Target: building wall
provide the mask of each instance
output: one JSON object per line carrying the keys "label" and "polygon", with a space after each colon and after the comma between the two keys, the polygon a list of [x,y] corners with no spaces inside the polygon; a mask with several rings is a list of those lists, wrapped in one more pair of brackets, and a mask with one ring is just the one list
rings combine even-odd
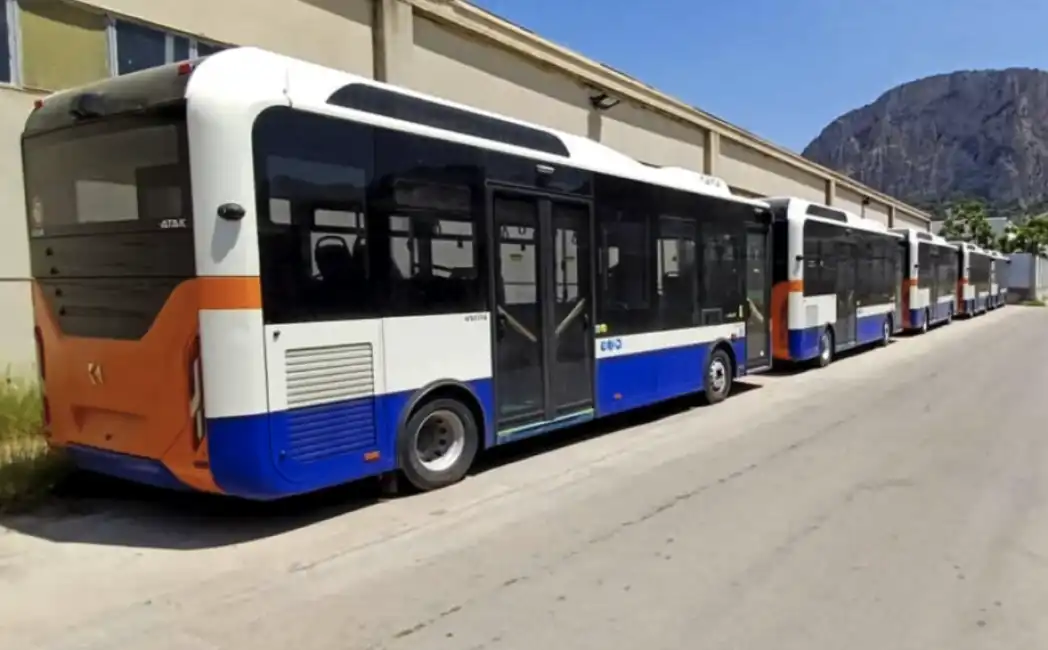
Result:
{"label": "building wall", "polygon": [[587,135],[590,110],[586,93],[582,87],[563,74],[529,65],[525,60],[502,49],[481,43],[420,16],[415,16],[412,27],[415,47],[411,54],[411,68],[405,84],[418,91],[523,120],[541,123],[547,127],[582,136]]}
{"label": "building wall", "polygon": [[864,214],[866,218],[869,218],[878,221],[886,226],[890,226],[889,219],[889,209],[886,205],[872,201],[865,207],[865,213],[861,212],[858,214]]}
{"label": "building wall", "polygon": [[719,156],[716,163],[715,173],[733,187],[737,187],[745,191],[765,196],[793,196],[821,203],[825,201],[826,189],[826,181],[802,170],[792,168],[780,161],[774,160],[740,143],[721,139]]}
{"label": "building wall", "polygon": [[862,203],[863,199],[862,195],[848,188],[837,185],[833,200],[833,206],[860,216],[864,213]]}
{"label": "building wall", "polygon": [[603,143],[634,158],[654,165],[683,167],[698,172],[705,172],[704,151],[705,131],[684,125],[628,102],[624,102],[601,115],[599,133],[593,135]]}
{"label": "building wall", "polygon": [[908,214],[900,210],[896,210],[895,221],[894,227],[903,228],[909,228],[926,231],[930,229],[930,224],[928,222]]}

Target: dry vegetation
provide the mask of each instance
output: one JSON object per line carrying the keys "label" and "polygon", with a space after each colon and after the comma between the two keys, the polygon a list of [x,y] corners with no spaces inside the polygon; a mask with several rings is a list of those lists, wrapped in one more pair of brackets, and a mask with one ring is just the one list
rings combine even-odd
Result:
{"label": "dry vegetation", "polygon": [[49,448],[42,428],[42,399],[37,383],[18,379],[9,375],[0,375],[0,511],[25,507],[35,502],[50,490],[65,472],[65,464],[60,454]]}

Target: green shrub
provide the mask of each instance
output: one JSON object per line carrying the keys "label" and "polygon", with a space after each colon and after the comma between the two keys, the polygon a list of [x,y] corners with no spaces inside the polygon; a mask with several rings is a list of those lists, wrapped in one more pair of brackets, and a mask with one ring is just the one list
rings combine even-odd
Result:
{"label": "green shrub", "polygon": [[65,461],[59,452],[50,448],[44,433],[42,418],[42,396],[37,382],[19,379],[8,374],[0,378],[0,512],[30,505],[46,494],[64,474],[66,467]]}
{"label": "green shrub", "polygon": [[1020,303],[1021,305],[1025,306],[1042,307],[1046,306],[1045,301],[1037,299],[1031,299],[1029,300],[1025,300]]}

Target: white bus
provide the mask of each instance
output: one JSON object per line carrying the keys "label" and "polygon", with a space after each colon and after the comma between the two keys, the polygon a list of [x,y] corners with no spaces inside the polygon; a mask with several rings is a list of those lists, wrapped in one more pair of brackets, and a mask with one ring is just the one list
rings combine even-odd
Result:
{"label": "white bus", "polygon": [[1010,257],[998,251],[990,251],[991,261],[991,271],[990,294],[988,305],[989,309],[996,309],[1007,305],[1007,284],[1010,261]]}
{"label": "white bus", "polygon": [[773,198],[767,200],[773,211],[773,353],[776,360],[800,362],[815,360],[821,366],[828,365],[836,354],[858,346],[876,342],[886,345],[901,323],[897,308],[900,303],[902,238],[881,224],[838,209],[795,198]]}
{"label": "white bus", "polygon": [[957,263],[958,271],[956,291],[956,315],[970,317],[984,313],[988,311],[992,293],[993,253],[969,242],[951,241],[950,243],[957,248]]}
{"label": "white bus", "polygon": [[67,91],[42,100],[27,121],[23,142],[38,344],[53,441],[85,468],[151,484],[270,499],[397,471],[418,489],[433,489],[459,480],[483,448],[691,393],[722,401],[737,377],[771,364],[767,317],[770,215],[766,204],[732,196],[725,182],[683,169],[649,167],[597,143],[253,48],[240,48]]}
{"label": "white bus", "polygon": [[956,292],[958,280],[958,248],[939,236],[925,231],[904,228],[892,230],[904,236],[903,283],[903,329],[910,331],[926,332],[932,325],[951,322],[955,314]]}

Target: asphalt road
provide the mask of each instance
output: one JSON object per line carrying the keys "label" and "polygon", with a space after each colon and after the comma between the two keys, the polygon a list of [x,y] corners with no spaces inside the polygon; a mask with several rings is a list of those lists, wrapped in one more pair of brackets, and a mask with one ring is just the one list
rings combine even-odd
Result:
{"label": "asphalt road", "polygon": [[714,408],[678,403],[604,432],[574,433],[561,444],[530,444],[492,459],[484,470],[448,490],[377,503],[361,487],[277,506],[248,507],[146,493],[118,496],[111,486],[45,515],[8,519],[0,536],[0,648],[96,648],[306,650],[372,648],[439,650],[499,649],[644,650],[696,648],[878,650],[1048,647],[1048,310],[1014,307],[841,360],[824,370],[754,379],[751,389]]}

